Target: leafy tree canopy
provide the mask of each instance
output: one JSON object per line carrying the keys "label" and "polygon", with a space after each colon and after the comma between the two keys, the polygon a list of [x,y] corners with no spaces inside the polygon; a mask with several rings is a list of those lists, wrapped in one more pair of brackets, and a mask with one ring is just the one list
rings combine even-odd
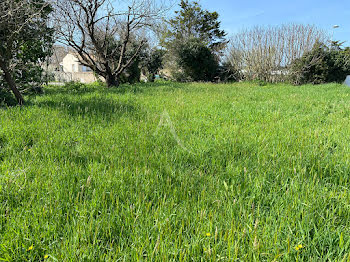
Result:
{"label": "leafy tree canopy", "polygon": [[23,91],[34,90],[39,90],[43,81],[43,71],[40,65],[50,53],[53,42],[53,31],[48,25],[48,18],[52,10],[51,6],[44,0],[25,0],[21,1],[7,0],[3,0],[0,4],[0,72],[2,79],[0,76],[0,87],[4,90],[11,90],[16,97],[19,104],[24,102],[22,95]]}
{"label": "leafy tree canopy", "polygon": [[225,31],[220,29],[220,24],[218,12],[210,12],[202,8],[197,1],[181,0],[180,5],[180,10],[175,12],[175,17],[168,21],[168,26],[163,35],[162,46],[166,48],[167,52],[166,59],[167,66],[174,79],[181,81],[213,81],[218,69],[221,52],[227,44],[225,38],[226,34]]}
{"label": "leafy tree canopy", "polygon": [[175,41],[182,41],[187,40],[193,38],[199,39],[210,48],[215,48],[222,47],[226,43],[225,38],[226,34],[225,31],[220,29],[221,24],[219,20],[219,14],[216,12],[211,12],[202,9],[198,2],[190,2],[187,0],[181,0],[180,6],[180,10],[175,12],[176,16],[168,21],[169,27],[165,34],[164,41],[166,43],[165,45],[173,43]]}
{"label": "leafy tree canopy", "polygon": [[297,85],[309,83],[315,84],[319,84],[333,82],[342,82],[345,80],[346,76],[350,74],[350,48],[343,49],[340,45],[333,45],[329,47],[321,43],[316,43],[312,50],[306,53],[300,58],[294,61],[290,68],[290,76],[292,83]]}
{"label": "leafy tree canopy", "polygon": [[163,67],[163,58],[165,54],[165,50],[153,48],[153,49],[148,50],[148,52],[144,58],[142,62],[143,70],[145,75],[147,75],[148,81],[153,82],[154,82],[155,78],[155,76]]}
{"label": "leafy tree canopy", "polygon": [[209,48],[202,43],[197,39],[193,38],[185,42],[179,47],[178,52],[178,63],[186,77],[191,81],[212,81],[214,78],[218,67],[218,63],[214,55]]}

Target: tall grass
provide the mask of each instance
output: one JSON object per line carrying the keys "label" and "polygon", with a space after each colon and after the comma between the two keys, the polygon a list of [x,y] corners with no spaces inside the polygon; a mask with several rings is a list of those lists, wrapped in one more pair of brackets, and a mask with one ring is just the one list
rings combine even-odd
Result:
{"label": "tall grass", "polygon": [[317,86],[259,85],[252,83],[244,83],[220,85],[199,84],[156,83],[123,87],[117,90],[93,86],[74,88],[48,87],[44,95],[31,98],[29,106],[0,109],[0,260],[9,261],[262,261],[350,261],[350,89],[336,84]]}

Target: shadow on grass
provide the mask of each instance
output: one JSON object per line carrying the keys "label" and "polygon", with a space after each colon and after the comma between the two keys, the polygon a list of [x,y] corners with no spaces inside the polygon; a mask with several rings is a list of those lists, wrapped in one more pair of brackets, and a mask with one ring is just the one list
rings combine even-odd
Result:
{"label": "shadow on grass", "polygon": [[75,89],[71,88],[67,88],[63,86],[50,86],[44,88],[44,95],[50,95],[48,96],[57,95],[67,95],[82,94],[86,94],[98,92],[99,89],[102,89],[102,87],[83,87]]}
{"label": "shadow on grass", "polygon": [[171,82],[157,81],[159,82],[147,83],[143,83],[127,84],[123,84],[118,87],[110,88],[105,87],[98,89],[98,92],[105,92],[113,94],[120,94],[135,93],[133,94],[143,93],[151,91],[152,92],[153,91],[157,92],[157,89],[161,87],[168,87]]}
{"label": "shadow on grass", "polygon": [[137,106],[130,102],[125,102],[103,97],[90,97],[86,98],[82,97],[72,99],[67,96],[62,96],[63,99],[51,100],[35,103],[35,106],[52,108],[63,112],[73,117],[79,116],[84,117],[108,120],[117,119],[124,115],[127,115],[131,117],[134,117],[142,112],[140,110]]}
{"label": "shadow on grass", "polygon": [[107,88],[104,84],[95,83],[89,84],[70,85],[68,84],[65,86],[56,86],[52,85],[44,88],[45,95],[71,94],[78,94],[101,93],[123,94],[128,93],[141,93],[145,91],[149,88],[155,88],[168,85],[168,83],[163,81],[158,81],[160,82],[148,83],[122,84],[118,87]]}

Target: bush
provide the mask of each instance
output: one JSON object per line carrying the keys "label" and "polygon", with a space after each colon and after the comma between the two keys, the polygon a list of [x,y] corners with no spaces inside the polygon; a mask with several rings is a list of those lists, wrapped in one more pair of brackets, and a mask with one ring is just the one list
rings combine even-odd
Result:
{"label": "bush", "polygon": [[42,86],[45,81],[45,76],[41,67],[37,65],[27,64],[25,67],[15,71],[15,75],[16,83],[18,88],[22,93],[27,95],[30,94],[39,94],[43,93],[43,89]]}
{"label": "bush", "polygon": [[[44,73],[43,75],[43,70],[40,66],[29,63],[25,63],[21,64],[17,64],[13,69],[13,72],[12,76],[16,83],[16,88],[24,95],[39,94],[43,94],[43,88],[42,86],[46,79]],[[8,84],[4,79],[0,77],[0,88],[2,87],[4,91],[10,92]],[[2,74],[1,70],[0,74]]]}
{"label": "bush", "polygon": [[[179,81],[187,80],[196,81],[213,81],[215,77],[218,70],[218,62],[216,58],[214,53],[204,44],[200,40],[196,39],[191,39],[184,42],[178,47],[177,52],[177,63],[180,68],[182,72],[175,76]],[[182,79],[178,79],[180,75]]]}
{"label": "bush", "polygon": [[65,89],[71,91],[78,91],[86,87],[86,85],[80,82],[76,81],[72,81],[65,83],[64,88]]}
{"label": "bush", "polygon": [[136,59],[125,71],[120,77],[120,83],[122,84],[126,83],[133,84],[139,82],[140,82],[141,72],[139,59]]}
{"label": "bush", "polygon": [[236,81],[241,78],[239,71],[234,68],[229,62],[226,62],[219,66],[218,65],[217,75],[216,77],[219,82],[231,82]]}
{"label": "bush", "polygon": [[155,81],[155,77],[163,67],[163,60],[165,53],[165,51],[161,49],[151,49],[145,56],[142,62],[143,70],[144,75],[146,75],[149,82],[153,82]]}
{"label": "bush", "polygon": [[268,82],[267,82],[263,80],[253,80],[252,83],[258,85],[256,86],[264,87],[262,86],[267,86]]}
{"label": "bush", "polygon": [[329,48],[323,44],[319,43],[316,43],[312,50],[306,53],[300,58],[295,60],[292,64],[290,68],[290,79],[293,84],[298,85],[310,83],[313,84],[319,84],[333,82],[342,82],[345,80],[346,76],[350,74],[350,59],[349,50],[335,49]]}
{"label": "bush", "polygon": [[0,87],[0,107],[7,106],[13,106],[17,105],[17,102],[14,96],[9,91],[2,87]]}

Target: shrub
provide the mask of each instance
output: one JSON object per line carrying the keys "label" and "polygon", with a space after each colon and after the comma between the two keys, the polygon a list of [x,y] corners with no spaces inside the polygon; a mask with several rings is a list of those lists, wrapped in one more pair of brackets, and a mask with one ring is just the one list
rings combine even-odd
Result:
{"label": "shrub", "polygon": [[86,87],[85,84],[82,83],[77,81],[71,81],[66,83],[65,82],[64,88],[67,90],[74,91],[78,91],[85,87]]}
{"label": "shrub", "polygon": [[[36,94],[42,94],[43,90],[42,86],[46,79],[46,77],[43,72],[43,69],[39,66],[34,64],[28,63],[22,63],[17,65],[12,69],[13,73],[12,76],[16,83],[16,87],[21,93],[25,95]],[[3,78],[0,78],[0,84],[4,89],[6,91],[10,93],[8,83]],[[1,70],[0,74],[2,74]]]}
{"label": "shrub", "polygon": [[306,53],[300,58],[295,60],[292,64],[290,68],[290,79],[293,84],[298,85],[309,83],[314,84],[319,84],[331,82],[343,82],[348,74],[350,74],[350,58],[348,50],[336,49],[329,48],[321,43],[316,43],[312,50]]}
{"label": "shrub", "polygon": [[198,1],[180,0],[180,10],[175,12],[176,16],[168,20],[165,27],[162,31],[161,44],[167,51],[164,59],[166,71],[170,73],[172,78],[179,81],[214,81],[216,76],[220,57],[227,44],[225,31],[221,30],[221,24],[219,20],[219,16],[217,12],[210,12],[202,8]]}
{"label": "shrub", "polygon": [[266,86],[267,86],[268,82],[267,82],[263,80],[253,80],[252,83],[256,84],[256,85],[261,87]]}
{"label": "shrub", "polygon": [[0,107],[7,106],[14,106],[18,103],[17,102],[14,96],[6,89],[0,86]]}
{"label": "shrub", "polygon": [[141,72],[139,59],[136,59],[125,71],[120,77],[120,83],[122,84],[126,83],[133,84],[139,82],[140,82]]}
{"label": "shrub", "polygon": [[241,78],[239,71],[232,66],[229,62],[226,62],[219,66],[218,65],[217,75],[216,77],[219,82],[231,82],[236,81]]}
{"label": "shrub", "polygon": [[311,25],[295,24],[291,23],[277,26],[256,26],[250,29],[245,29],[232,36],[227,53],[228,59],[241,73],[246,80],[262,80],[268,82],[284,82],[286,79],[284,69],[292,63],[294,59],[302,57],[303,54],[311,50],[316,42],[320,40],[327,39],[327,36],[323,30]]}
{"label": "shrub", "polygon": [[155,81],[155,77],[163,67],[163,60],[165,53],[165,51],[161,49],[151,49],[145,56],[145,57],[142,62],[143,68],[143,73],[147,76],[147,80],[150,82],[154,82]]}
{"label": "shrub", "polygon": [[[188,80],[195,81],[213,81],[215,76],[218,69],[218,62],[213,52],[204,44],[199,40],[194,38],[184,42],[178,47],[177,54],[177,62],[183,74]],[[182,79],[176,79],[179,80],[184,80]]]}

